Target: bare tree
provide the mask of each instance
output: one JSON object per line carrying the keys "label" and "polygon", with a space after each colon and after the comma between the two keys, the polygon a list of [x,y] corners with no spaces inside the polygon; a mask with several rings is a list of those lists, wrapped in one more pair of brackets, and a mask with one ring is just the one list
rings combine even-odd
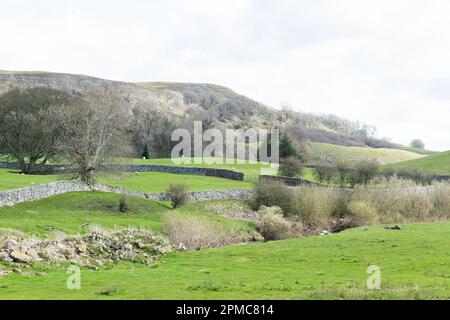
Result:
{"label": "bare tree", "polygon": [[105,169],[105,165],[111,163],[115,157],[122,156],[129,145],[129,135],[127,131],[129,116],[122,105],[122,101],[110,94],[106,92],[104,94],[96,96],[89,96],[79,100],[66,108],[65,112],[60,114],[60,122],[64,129],[62,138],[59,144],[59,147],[66,160],[72,169],[76,177],[88,184],[93,184],[95,181],[95,176]]}
{"label": "bare tree", "polygon": [[135,144],[136,144],[140,152],[143,156],[148,157],[148,153],[152,153],[158,156],[166,156],[170,155],[172,148],[174,144],[171,140],[172,132],[176,129],[176,125],[173,120],[159,112],[152,106],[143,106],[139,105],[133,109],[133,128]]}
{"label": "bare tree", "polygon": [[70,101],[70,96],[66,93],[61,91],[45,88],[37,88],[39,87],[22,90],[14,89],[0,97],[0,149],[18,162],[23,173],[29,173],[35,164],[44,164],[56,154],[56,142],[61,135],[62,129],[55,118],[62,106]]}

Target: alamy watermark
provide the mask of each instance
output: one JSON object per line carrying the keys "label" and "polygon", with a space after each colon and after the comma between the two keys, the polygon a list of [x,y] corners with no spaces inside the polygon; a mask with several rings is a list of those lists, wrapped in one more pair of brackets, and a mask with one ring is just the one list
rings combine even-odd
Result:
{"label": "alamy watermark", "polygon": [[193,135],[188,129],[177,129],[172,133],[171,140],[175,142],[179,142],[172,150],[171,155],[172,163],[177,164],[257,164],[258,162],[270,163],[273,168],[261,168],[270,171],[279,163],[279,130],[275,129],[270,131],[262,129],[255,129],[239,130],[226,129],[225,132],[215,128],[204,131],[201,121],[195,121],[194,126]]}
{"label": "alamy watermark", "polygon": [[67,289],[72,290],[80,290],[81,288],[81,271],[79,266],[75,265],[71,265],[66,269],[66,273],[70,274],[68,277],[66,281],[66,285]]}
{"label": "alamy watermark", "polygon": [[381,288],[381,268],[376,265],[372,265],[367,268],[367,272],[369,276],[367,280],[367,288],[370,290],[380,290]]}

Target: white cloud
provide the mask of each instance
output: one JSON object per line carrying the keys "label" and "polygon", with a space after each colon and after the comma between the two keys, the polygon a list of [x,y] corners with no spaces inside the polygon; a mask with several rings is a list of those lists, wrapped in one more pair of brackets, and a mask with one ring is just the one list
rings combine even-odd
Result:
{"label": "white cloud", "polygon": [[377,125],[381,136],[390,136],[397,141],[405,143],[419,136],[433,149],[450,149],[447,120],[450,115],[450,18],[450,2],[443,0],[399,0],[393,1],[335,0],[227,0],[121,1],[49,1],[1,0],[0,7],[1,69],[24,70],[42,70],[79,73],[126,81],[173,81],[210,82],[225,85],[260,101],[277,106],[284,100],[305,111],[328,112]]}

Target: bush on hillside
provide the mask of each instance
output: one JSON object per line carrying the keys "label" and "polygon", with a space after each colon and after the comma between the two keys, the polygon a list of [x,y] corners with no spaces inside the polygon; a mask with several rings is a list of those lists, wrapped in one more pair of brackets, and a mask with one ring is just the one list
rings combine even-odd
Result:
{"label": "bush on hillside", "polygon": [[283,212],[281,208],[277,207],[266,207],[262,206],[258,212],[256,223],[256,230],[263,236],[266,241],[278,240],[285,239],[289,237],[290,227],[290,223],[283,216]]}
{"label": "bush on hillside", "polygon": [[282,159],[279,166],[279,174],[283,176],[289,177],[293,177],[300,176],[303,174],[303,166],[300,160],[296,157],[287,157],[289,158]]}
{"label": "bush on hillside", "polygon": [[299,220],[306,226],[314,229],[318,228],[327,229],[331,220],[336,201],[336,191],[332,189],[320,188],[305,186],[297,189],[292,198],[292,202],[290,210],[291,216],[295,216]]}
{"label": "bush on hillside", "polygon": [[289,215],[291,212],[293,191],[290,190],[287,186],[280,182],[272,181],[257,181],[255,188],[255,200],[254,206],[256,210],[263,206],[269,207],[276,206],[280,207],[285,215]]}
{"label": "bush on hillside", "polygon": [[171,184],[167,192],[170,200],[174,209],[179,207],[183,205],[187,202],[188,202],[189,198],[187,191],[187,186],[184,184]]}
{"label": "bush on hillside", "polygon": [[125,193],[123,193],[120,198],[119,202],[119,206],[118,207],[119,212],[124,213],[128,211],[129,211],[129,207],[127,197]]}
{"label": "bush on hillside", "polygon": [[413,168],[411,169],[405,169],[401,170],[398,172],[398,176],[406,179],[410,179],[414,181],[417,184],[424,185],[431,185],[434,179],[433,175],[422,170],[418,168]]}
{"label": "bush on hillside", "polygon": [[314,173],[313,173],[316,179],[321,183],[325,183],[329,185],[334,179],[334,178],[336,174],[336,168],[327,166],[319,166],[315,168],[314,169]]}
{"label": "bush on hillside", "polygon": [[349,176],[349,181],[352,186],[353,187],[357,185],[361,185],[368,186],[372,179],[374,179],[379,173],[379,163],[375,160],[363,160],[358,163]]}
{"label": "bush on hillside", "polygon": [[351,218],[353,223],[358,226],[369,225],[373,224],[378,222],[378,214],[376,208],[373,207],[371,203],[364,201],[351,201],[348,206]]}

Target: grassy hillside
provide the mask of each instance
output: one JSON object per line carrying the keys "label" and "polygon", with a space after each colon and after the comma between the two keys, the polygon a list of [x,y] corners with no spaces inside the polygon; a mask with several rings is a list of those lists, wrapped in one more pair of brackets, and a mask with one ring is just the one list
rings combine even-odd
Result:
{"label": "grassy hillside", "polygon": [[131,196],[127,197],[129,211],[125,213],[118,212],[118,206],[121,196],[117,194],[94,192],[73,192],[37,201],[24,203],[11,207],[0,208],[0,227],[18,230],[30,235],[36,235],[44,238],[53,236],[59,232],[70,235],[83,234],[88,231],[90,226],[97,225],[107,229],[134,227],[139,227],[147,229],[159,234],[163,233],[161,220],[164,215],[177,213],[201,217],[220,222],[224,227],[231,226],[239,226],[250,231],[250,225],[246,222],[231,219],[212,213],[205,209],[207,202],[190,203],[176,210],[171,209],[168,204]]}
{"label": "grassy hillside", "polygon": [[320,162],[324,161],[323,157],[324,155],[333,162],[353,162],[363,160],[377,159],[382,164],[390,164],[415,159],[423,158],[425,155],[409,151],[396,149],[377,148],[355,147],[344,146],[321,143],[311,143],[311,146],[308,151],[313,161]]}
{"label": "grassy hillside", "polygon": [[102,177],[98,180],[99,183],[117,187],[121,187],[133,191],[139,191],[155,193],[165,192],[171,184],[183,183],[187,186],[189,191],[219,190],[238,189],[245,189],[252,188],[252,183],[214,177],[209,177],[193,175],[184,175],[167,173],[153,172],[145,172],[138,175],[134,173],[125,174],[115,177]]}
{"label": "grassy hillside", "polygon": [[[151,268],[138,264],[121,263],[99,271],[81,270],[81,290],[67,290],[65,286],[67,275],[64,269],[48,269],[45,276],[27,276],[15,274],[1,279],[0,299],[205,299],[307,299],[311,298],[326,299],[450,299],[450,283],[448,245],[448,235],[450,231],[450,223],[438,223],[405,225],[403,231],[389,231],[380,226],[352,230],[324,237],[314,237],[259,244],[234,246],[217,249],[171,254],[161,259],[156,267]],[[382,290],[369,291],[366,286],[368,275],[366,271],[371,264],[381,267]]]}
{"label": "grassy hillside", "polygon": [[413,160],[398,163],[392,166],[395,169],[413,169],[417,168],[429,172],[442,175],[450,175],[450,151],[446,151],[448,152],[444,152]]}

